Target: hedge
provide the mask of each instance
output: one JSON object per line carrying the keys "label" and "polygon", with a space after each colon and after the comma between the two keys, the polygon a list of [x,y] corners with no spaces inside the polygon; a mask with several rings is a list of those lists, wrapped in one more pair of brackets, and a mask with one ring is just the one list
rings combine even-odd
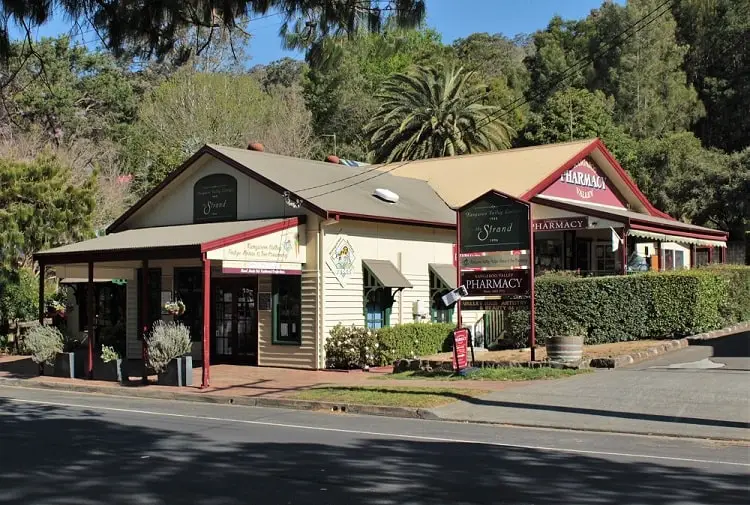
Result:
{"label": "hedge", "polygon": [[456,326],[450,323],[409,323],[373,330],[353,326],[347,327],[340,324],[331,329],[330,337],[326,342],[326,367],[339,369],[356,368],[364,366],[382,366],[390,364],[399,359],[430,355],[450,348],[449,336]]}
{"label": "hedge", "polygon": [[[585,278],[555,275],[540,276],[536,281],[536,328],[537,342],[542,346],[548,336],[582,334],[587,344],[594,344],[643,339],[676,338],[711,330],[740,321],[750,320],[750,267],[732,266],[684,271],[638,274],[623,276]],[[507,335],[517,347],[527,346],[529,323],[529,311],[519,311],[509,315],[507,322]]]}

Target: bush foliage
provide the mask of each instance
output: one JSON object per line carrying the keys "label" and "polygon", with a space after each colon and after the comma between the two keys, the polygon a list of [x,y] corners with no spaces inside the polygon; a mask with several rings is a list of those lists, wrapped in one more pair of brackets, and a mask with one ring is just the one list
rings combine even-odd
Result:
{"label": "bush foliage", "polygon": [[168,363],[174,359],[185,355],[191,353],[191,342],[189,330],[186,326],[181,323],[156,321],[149,335],[146,339],[148,350],[148,365],[159,374],[167,368]]}
{"label": "bush foliage", "polygon": [[31,355],[33,362],[40,364],[45,363],[49,365],[53,364],[57,354],[63,352],[64,336],[58,329],[52,326],[36,326],[30,330],[23,340],[23,344],[25,352]]}
{"label": "bush foliage", "polygon": [[391,364],[398,359],[429,355],[445,350],[450,332],[455,329],[455,325],[450,323],[410,323],[374,330],[353,326],[348,327],[340,324],[333,328],[325,345],[327,368],[349,369],[370,366],[383,366]]}
{"label": "bush foliage", "polygon": [[[725,266],[686,271],[638,274],[623,276],[584,278],[556,275],[546,275],[536,279],[536,329],[537,343],[543,346],[548,336],[583,334],[586,345],[643,339],[678,338],[715,329],[741,321],[750,320],[750,268],[739,266]],[[517,347],[526,347],[529,329],[529,311],[517,311],[509,315],[507,334]]]}

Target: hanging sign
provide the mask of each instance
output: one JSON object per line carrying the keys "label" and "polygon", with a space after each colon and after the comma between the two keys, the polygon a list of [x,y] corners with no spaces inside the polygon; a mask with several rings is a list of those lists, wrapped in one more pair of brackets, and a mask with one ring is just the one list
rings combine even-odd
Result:
{"label": "hanging sign", "polygon": [[469,331],[465,328],[453,330],[454,349],[453,358],[453,369],[457,371],[464,369],[468,367],[468,347]]}
{"label": "hanging sign", "polygon": [[492,252],[517,250],[530,248],[529,218],[529,205],[496,192],[489,192],[459,210],[460,228],[460,253]]}
{"label": "hanging sign", "polygon": [[529,270],[488,270],[486,271],[471,271],[461,272],[462,283],[466,288],[469,297],[476,296],[505,296],[507,295],[524,296],[529,294]]}
{"label": "hanging sign", "polygon": [[492,253],[478,253],[461,255],[460,262],[462,271],[469,270],[512,269],[519,269],[528,268],[530,255],[528,250],[521,250],[519,251],[504,251]]}
{"label": "hanging sign", "polygon": [[463,298],[461,302],[463,310],[481,311],[510,310],[529,309],[529,299],[509,299],[487,298]]}
{"label": "hanging sign", "polygon": [[233,176],[226,174],[212,174],[202,178],[195,183],[193,194],[193,223],[199,223],[237,220],[237,181]]}

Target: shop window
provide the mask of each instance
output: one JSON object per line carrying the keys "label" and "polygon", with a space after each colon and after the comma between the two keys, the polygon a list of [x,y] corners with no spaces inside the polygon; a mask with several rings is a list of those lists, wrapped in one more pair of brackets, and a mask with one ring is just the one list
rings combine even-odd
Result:
{"label": "shop window", "polygon": [[603,275],[615,273],[616,268],[616,254],[620,251],[612,251],[612,247],[611,243],[597,243],[595,246],[595,270],[596,274]]}
{"label": "shop window", "polygon": [[390,326],[390,317],[393,303],[392,288],[383,286],[371,272],[367,268],[363,268],[364,282],[364,299],[365,327],[372,329],[377,329]]}
{"label": "shop window", "polygon": [[[148,269],[148,312],[149,320],[145,323],[150,329],[153,325],[153,323],[161,319],[161,268]],[[137,295],[137,302],[138,318],[139,324],[142,324],[143,305],[142,284],[143,269],[137,269],[137,284],[138,288]],[[138,340],[142,339],[142,328],[139,328],[138,335]]]}
{"label": "shop window", "polygon": [[431,268],[429,274],[430,290],[431,304],[430,309],[432,322],[438,322],[443,323],[448,322],[452,322],[454,309],[453,306],[448,307],[443,303],[442,298],[444,295],[451,291],[451,288],[444,283]]}
{"label": "shop window", "polygon": [[272,285],[272,313],[273,335],[272,342],[276,344],[301,345],[301,276],[290,275],[286,276],[273,276]]}
{"label": "shop window", "polygon": [[191,341],[198,342],[202,340],[203,332],[203,272],[202,268],[174,268],[174,289],[175,293],[174,298],[182,301],[185,305],[185,314],[174,318],[190,329]]}
{"label": "shop window", "polygon": [[558,271],[563,269],[563,242],[561,234],[559,237],[550,238],[540,237],[536,237],[534,246],[535,248],[535,269],[540,272],[547,271]]}

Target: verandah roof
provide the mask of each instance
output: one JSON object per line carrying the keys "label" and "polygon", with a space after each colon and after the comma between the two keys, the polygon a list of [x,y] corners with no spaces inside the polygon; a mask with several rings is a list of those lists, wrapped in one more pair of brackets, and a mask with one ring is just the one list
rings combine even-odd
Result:
{"label": "verandah roof", "polygon": [[298,223],[298,218],[286,219],[266,219],[158,227],[128,230],[96,238],[43,251],[36,254],[35,258],[47,264],[59,262],[91,261],[95,258],[99,261],[126,259],[135,259],[134,253],[162,253],[161,257],[199,257],[201,253],[201,246],[218,240],[255,232],[260,236]]}

